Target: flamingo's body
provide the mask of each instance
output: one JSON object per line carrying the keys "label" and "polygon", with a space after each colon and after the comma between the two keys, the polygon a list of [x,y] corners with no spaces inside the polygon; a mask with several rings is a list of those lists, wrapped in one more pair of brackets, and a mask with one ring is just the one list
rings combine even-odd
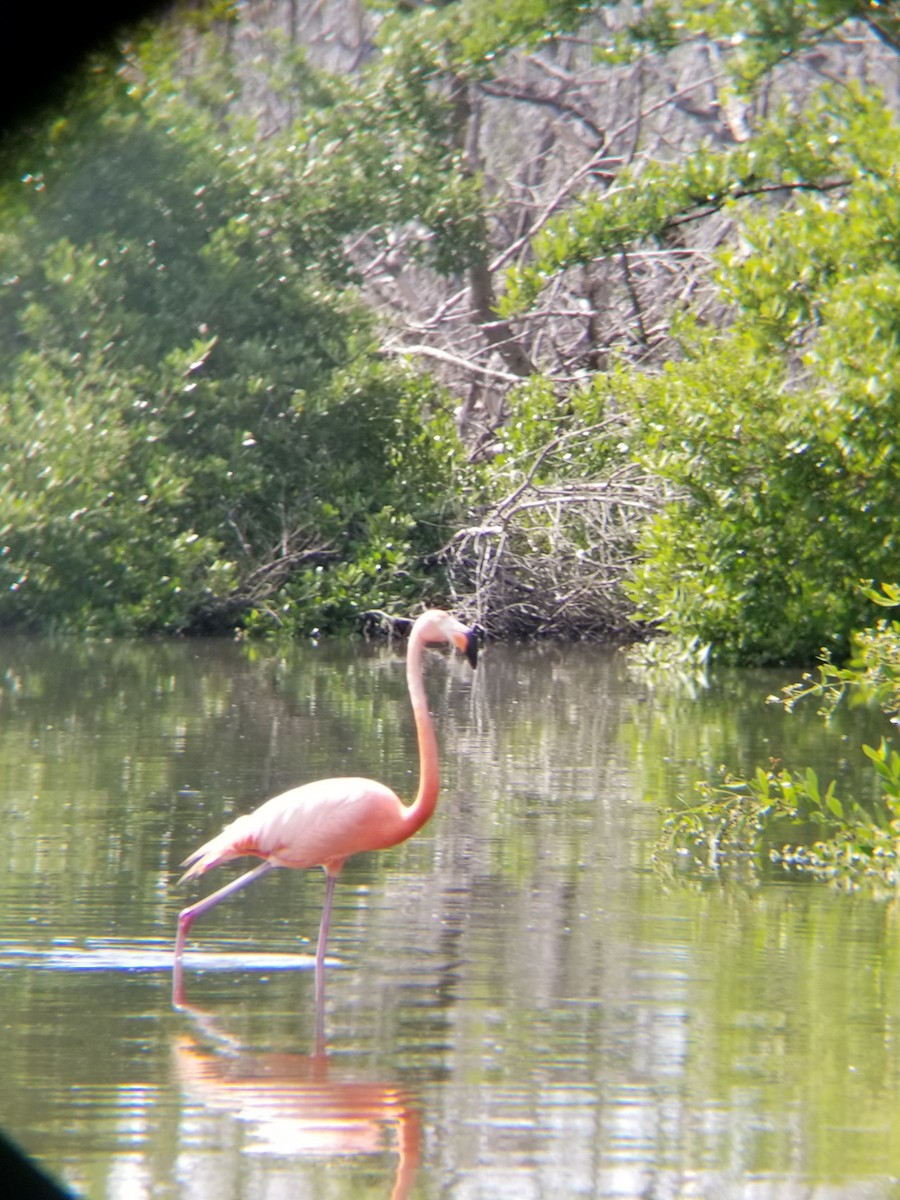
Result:
{"label": "flamingo's body", "polygon": [[189,856],[184,879],[194,879],[212,868],[237,857],[251,855],[264,860],[258,866],[180,913],[175,950],[175,999],[181,997],[180,968],[185,938],[194,919],[275,867],[308,868],[320,865],[326,871],[327,885],[316,955],[317,991],[320,1020],[325,949],[334,884],[345,860],[353,854],[395,846],[413,835],[433,814],[439,790],[437,743],[424,689],[422,659],[424,647],[434,642],[452,644],[476,666],[477,646],[475,634],[446,612],[430,609],[415,621],[410,634],[407,655],[407,679],[418,736],[420,771],[418,792],[412,804],[405,806],[390,788],[369,778],[343,777],[321,780],[290,789],[230,823],[223,831]]}
{"label": "flamingo's body", "polygon": [[391,789],[372,779],[349,777],[319,780],[289,790],[269,800],[252,813],[238,817],[219,834],[184,860],[189,867],[183,878],[192,879],[229,860],[246,855],[261,857],[274,866],[304,869],[317,866],[337,872],[345,859],[361,851],[384,849],[405,840],[419,827],[410,817],[414,806],[405,807]]}

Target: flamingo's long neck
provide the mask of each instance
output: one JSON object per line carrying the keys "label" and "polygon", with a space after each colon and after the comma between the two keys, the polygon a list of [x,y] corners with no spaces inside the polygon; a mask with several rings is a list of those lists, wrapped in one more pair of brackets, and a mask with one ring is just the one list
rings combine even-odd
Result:
{"label": "flamingo's long neck", "polygon": [[426,823],[435,810],[440,784],[437,741],[428,706],[423,677],[423,644],[414,628],[408,645],[406,669],[408,686],[417,732],[420,763],[419,784],[417,794],[412,804],[405,810],[404,821],[406,836],[411,836]]}

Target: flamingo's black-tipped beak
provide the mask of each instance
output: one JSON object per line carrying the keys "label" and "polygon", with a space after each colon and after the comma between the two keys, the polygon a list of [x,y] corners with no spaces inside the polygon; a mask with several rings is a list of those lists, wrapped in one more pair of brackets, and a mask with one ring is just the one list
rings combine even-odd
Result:
{"label": "flamingo's black-tipped beak", "polygon": [[469,630],[466,635],[465,655],[472,668],[475,669],[477,665],[479,642],[477,631]]}

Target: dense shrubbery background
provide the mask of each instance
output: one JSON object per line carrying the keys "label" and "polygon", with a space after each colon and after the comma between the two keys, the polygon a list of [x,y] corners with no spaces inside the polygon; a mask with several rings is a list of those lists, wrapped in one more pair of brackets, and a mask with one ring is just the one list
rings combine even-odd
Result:
{"label": "dense shrubbery background", "polygon": [[130,85],[108,68],[74,102],[79,110],[54,133],[56,144],[32,153],[43,167],[5,184],[4,201],[17,218],[0,240],[7,278],[0,295],[0,329],[9,354],[0,369],[0,437],[5,449],[0,475],[0,618],[6,626],[112,632],[269,626],[345,627],[361,607],[411,603],[429,589],[420,563],[445,537],[456,448],[437,387],[379,358],[368,312],[328,267],[335,231],[325,228],[317,245],[310,217],[321,197],[300,188],[289,198],[262,194],[268,164],[251,145],[222,143],[205,111]]}
{"label": "dense shrubbery background", "polygon": [[5,135],[0,176],[0,442],[0,621],[6,627],[107,632],[354,629],[363,610],[404,611],[427,599],[453,603],[499,635],[631,636],[652,628],[736,662],[811,661],[823,646],[840,659],[869,620],[859,580],[900,578],[898,472],[900,259],[898,27],[891,7],[822,2],[646,6],[637,24],[619,6],[545,0],[514,7],[460,0],[439,9],[351,5],[315,6],[288,38],[262,10],[221,8],[202,37],[192,14],[90,63],[64,102]]}

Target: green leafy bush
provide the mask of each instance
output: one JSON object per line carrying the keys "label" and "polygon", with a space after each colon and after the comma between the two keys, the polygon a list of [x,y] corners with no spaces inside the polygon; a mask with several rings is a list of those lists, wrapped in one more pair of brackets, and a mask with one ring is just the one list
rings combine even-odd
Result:
{"label": "green leafy bush", "polygon": [[286,627],[344,629],[361,608],[407,602],[441,588],[423,564],[445,537],[456,451],[439,392],[379,358],[366,314],[337,266],[345,224],[303,187],[273,189],[280,149],[243,140],[239,126],[220,128],[209,109],[185,104],[163,72],[143,88],[100,65],[68,115],[27,146],[0,183],[0,207],[14,217],[0,235],[0,332],[11,351],[0,368],[0,620],[4,625],[105,632]]}
{"label": "green leafy bush", "polygon": [[900,421],[900,214],[894,164],[900,152],[900,129],[877,101],[844,95],[811,123],[810,144],[830,146],[832,169],[844,181],[841,190],[814,190],[788,209],[745,217],[738,245],[721,256],[717,278],[721,296],[729,305],[727,324],[721,329],[685,324],[681,333],[682,361],[671,361],[659,376],[622,379],[622,393],[631,397],[649,461],[674,488],[671,499],[647,527],[632,593],[643,615],[680,639],[709,643],[719,658],[748,663],[809,662],[824,646],[839,659],[848,655],[852,631],[865,624],[865,601],[857,586],[860,580],[900,575],[900,456],[893,432]]}

